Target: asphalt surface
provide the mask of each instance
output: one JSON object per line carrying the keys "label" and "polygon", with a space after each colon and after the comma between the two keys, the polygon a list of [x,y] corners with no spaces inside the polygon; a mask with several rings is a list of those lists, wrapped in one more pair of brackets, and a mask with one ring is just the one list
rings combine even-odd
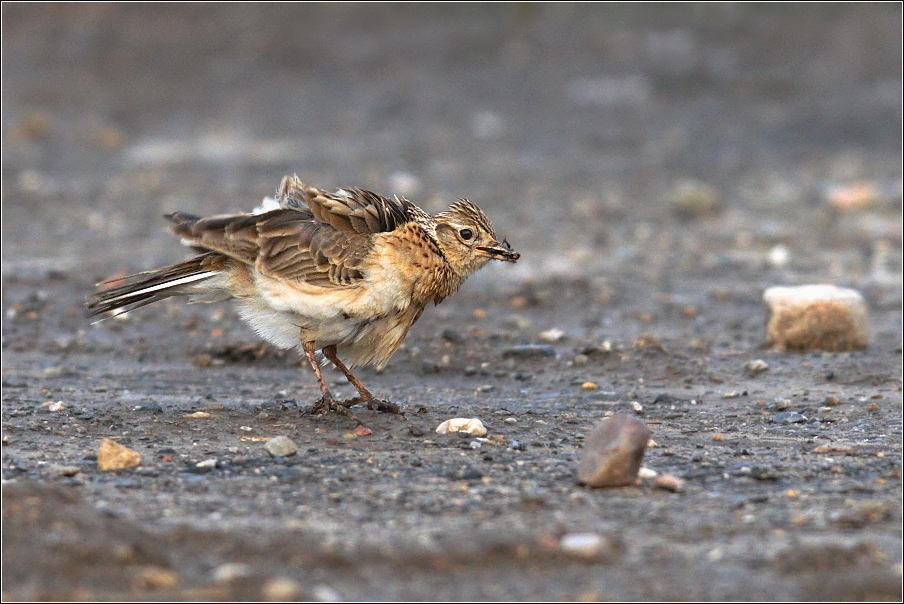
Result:
{"label": "asphalt surface", "polygon": [[[902,343],[901,8],[897,4],[829,6],[283,6],[7,5],[3,7],[2,349],[3,599],[421,599],[900,600],[902,570]],[[91,326],[83,304],[97,280],[179,261],[186,252],[166,230],[161,214],[176,210],[207,214],[250,210],[292,172],[320,187],[359,186],[404,195],[433,212],[464,196],[477,201],[522,257],[516,265],[486,267],[441,306],[428,309],[384,372],[364,368],[359,376],[375,394],[401,404],[404,416],[358,411],[372,433],[359,437],[348,418],[303,414],[319,395],[313,375],[295,356],[265,347],[227,304],[189,306],[173,300]],[[872,341],[866,349],[849,353],[779,353],[765,347],[763,292],[769,286],[824,282],[857,288],[868,301]],[[575,473],[586,433],[609,413],[638,413],[654,433],[644,466],[685,480],[681,493],[656,488],[651,477],[632,487],[594,490],[578,484]],[[105,437],[141,453],[140,467],[115,473],[97,471],[97,452]],[[489,429],[486,439],[435,434],[437,424],[452,417],[479,417]],[[299,452],[275,459],[262,446],[279,434],[291,438]],[[355,393],[331,368],[327,378],[342,398]],[[599,537],[592,551],[568,548],[583,533]],[[547,346],[542,354],[523,359],[516,351],[523,345]],[[758,358],[769,368],[753,376],[744,365]]]}

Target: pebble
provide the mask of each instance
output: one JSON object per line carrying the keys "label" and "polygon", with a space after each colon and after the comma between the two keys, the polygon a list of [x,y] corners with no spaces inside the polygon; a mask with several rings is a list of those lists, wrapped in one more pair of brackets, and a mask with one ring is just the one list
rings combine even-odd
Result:
{"label": "pebble", "polygon": [[597,384],[596,384],[592,382],[588,381],[581,384],[581,388],[585,390],[597,390],[598,388]]}
{"label": "pebble", "polygon": [[511,347],[504,350],[502,354],[503,358],[512,358],[522,360],[536,358],[548,358],[555,357],[555,349],[549,345],[521,345]]}
{"label": "pebble", "polygon": [[829,407],[833,407],[839,405],[840,401],[837,397],[833,396],[827,396],[823,402],[824,406]]}
{"label": "pebble", "polygon": [[76,475],[80,472],[80,468],[76,466],[71,466],[52,464],[41,468],[41,475],[71,477]]}
{"label": "pebble", "polygon": [[135,586],[141,589],[155,590],[162,589],[171,589],[177,587],[179,583],[179,575],[174,571],[155,566],[145,566],[138,571],[134,579]]}
{"label": "pebble", "polygon": [[664,352],[665,350],[658,339],[653,335],[649,333],[643,333],[633,339],[632,344],[632,349],[639,350],[647,350]]}
{"label": "pebble", "polygon": [[632,411],[637,415],[644,415],[645,412],[642,404],[637,401],[632,401],[628,404],[630,404]]}
{"label": "pebble", "polygon": [[790,399],[776,398],[774,407],[778,411],[784,411],[791,408],[791,403]]}
{"label": "pebble", "polygon": [[268,453],[273,457],[287,457],[297,453],[297,448],[294,442],[283,434],[269,440],[264,446]]}
{"label": "pebble", "polygon": [[655,478],[659,475],[655,470],[644,466],[639,469],[638,473],[638,477],[642,479],[650,479]]}
{"label": "pebble", "polygon": [[66,408],[66,404],[61,401],[54,402],[49,401],[42,404],[42,407],[47,409],[52,412],[58,412],[63,410]]}
{"label": "pebble", "polygon": [[292,579],[285,577],[275,577],[267,580],[262,588],[262,592],[265,599],[269,601],[294,601],[298,599],[303,590],[302,586],[297,582]]}
{"label": "pebble", "polygon": [[708,214],[719,208],[720,202],[720,195],[716,188],[704,182],[691,179],[684,179],[675,184],[670,195],[670,202],[673,212],[682,217],[692,218]]}
{"label": "pebble", "polygon": [[613,487],[631,485],[637,476],[651,432],[643,421],[630,415],[616,414],[598,423],[586,437],[578,472],[579,481],[594,487]]}
{"label": "pebble", "polygon": [[481,420],[474,418],[454,418],[442,422],[436,429],[436,433],[441,434],[464,432],[472,436],[481,437],[487,435],[487,430]]}
{"label": "pebble", "polygon": [[816,447],[813,452],[819,454],[833,453],[837,453],[852,454],[852,447],[844,445],[832,445],[824,444]]}
{"label": "pebble", "polygon": [[771,287],[764,292],[763,298],[769,316],[767,323],[767,342],[777,350],[837,351],[849,351],[865,347],[870,340],[866,305],[862,295],[857,291],[832,285],[806,285],[794,287]]}
{"label": "pebble", "polygon": [[752,360],[745,363],[744,369],[749,375],[754,376],[764,372],[768,370],[769,366],[766,362],[761,359]]}
{"label": "pebble", "polygon": [[770,249],[767,255],[767,261],[773,268],[782,268],[787,265],[790,259],[790,253],[787,247],[783,245],[777,245]]}
{"label": "pebble", "polygon": [[110,471],[116,471],[124,469],[136,467],[140,464],[141,458],[140,454],[124,446],[109,439],[104,439],[101,444],[98,451],[97,458],[98,469],[103,472]]}
{"label": "pebble", "polygon": [[182,418],[189,419],[204,419],[211,418],[214,416],[207,412],[202,411],[198,411],[188,414],[184,414]]}
{"label": "pebble", "polygon": [[325,585],[315,585],[312,591],[313,597],[314,600],[324,602],[337,602],[344,601],[344,598],[334,589]]}
{"label": "pebble", "polygon": [[542,332],[538,334],[539,339],[545,342],[551,343],[555,343],[561,341],[566,337],[563,331],[555,328]]}
{"label": "pebble", "polygon": [[596,559],[613,554],[616,548],[611,540],[601,535],[594,533],[570,533],[562,536],[559,543],[560,550],[564,553],[576,557],[586,559]]}
{"label": "pebble", "polygon": [[776,414],[771,421],[775,423],[786,424],[802,423],[807,421],[807,418],[803,415],[797,412],[785,412]]}
{"label": "pebble", "polygon": [[826,187],[824,193],[824,197],[827,203],[833,208],[839,211],[846,212],[859,210],[867,207],[881,197],[881,193],[877,187],[871,183],[865,182],[856,182],[854,183],[841,185],[837,184]]}
{"label": "pebble", "polygon": [[217,463],[217,459],[208,459],[203,461],[202,461],[195,464],[195,468],[202,469],[212,469],[216,467]]}
{"label": "pebble", "polygon": [[230,583],[242,578],[249,577],[252,573],[252,569],[250,565],[243,563],[225,563],[215,568],[212,572],[212,578],[215,583]]}
{"label": "pebble", "polygon": [[670,474],[664,474],[656,478],[654,482],[655,487],[674,492],[680,492],[684,490],[684,480]]}

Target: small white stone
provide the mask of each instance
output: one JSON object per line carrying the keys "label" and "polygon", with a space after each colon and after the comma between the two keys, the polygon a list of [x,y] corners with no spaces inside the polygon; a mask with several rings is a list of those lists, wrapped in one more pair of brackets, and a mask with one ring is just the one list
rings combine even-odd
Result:
{"label": "small white stone", "polygon": [[630,404],[633,412],[638,415],[643,415],[644,413],[644,409],[642,405],[637,401],[631,401]]}
{"label": "small white stone", "polygon": [[60,400],[56,402],[52,402],[44,403],[42,406],[46,408],[52,412],[58,412],[63,410],[66,408],[66,404]]}
{"label": "small white stone", "polygon": [[229,583],[241,578],[247,577],[252,574],[252,569],[250,565],[242,563],[225,563],[215,568],[212,573],[212,578],[215,583]]}
{"label": "small white stone", "polygon": [[654,478],[659,475],[656,471],[644,466],[640,468],[638,472],[638,476],[642,479],[650,479]]}
{"label": "small white stone", "polygon": [[262,591],[266,599],[270,601],[292,601],[297,600],[303,589],[301,585],[292,579],[285,577],[275,577],[267,580],[263,586]]}
{"label": "small white stone", "polygon": [[269,440],[264,446],[264,447],[272,457],[286,457],[296,454],[297,448],[294,442],[283,434]]}
{"label": "small white stone", "polygon": [[487,435],[487,430],[481,420],[474,418],[454,418],[443,422],[436,428],[436,433],[441,434],[445,434],[455,432],[465,432],[473,436],[481,437]]}
{"label": "small white stone", "polygon": [[673,211],[679,215],[691,218],[711,213],[719,207],[721,202],[719,190],[705,182],[692,179],[683,179],[674,184],[670,196],[670,201]]}
{"label": "small white stone", "polygon": [[773,268],[781,268],[787,265],[790,258],[790,253],[787,247],[781,245],[777,245],[770,249],[767,255],[767,261]]}
{"label": "small white stone", "polygon": [[217,464],[217,459],[209,459],[196,463],[195,466],[197,468],[215,468]]}
{"label": "small white stone", "polygon": [[312,593],[314,600],[325,602],[336,602],[343,601],[342,596],[334,589],[325,585],[318,585],[313,588]]}
{"label": "small white stone", "polygon": [[752,360],[745,363],[745,369],[749,374],[754,375],[767,371],[769,369],[769,365],[761,359],[755,359],[757,360]]}
{"label": "small white stone", "polygon": [[610,540],[596,533],[571,533],[563,536],[560,541],[560,548],[562,552],[569,554],[573,556],[588,559],[594,559],[611,552],[612,546]]}
{"label": "small white stone", "polygon": [[565,334],[561,329],[553,328],[542,332],[538,335],[539,339],[545,342],[552,343],[556,343],[566,338]]}
{"label": "small white stone", "polygon": [[188,414],[184,414],[182,418],[189,419],[208,419],[213,417],[213,415],[207,412],[202,411],[198,411]]}

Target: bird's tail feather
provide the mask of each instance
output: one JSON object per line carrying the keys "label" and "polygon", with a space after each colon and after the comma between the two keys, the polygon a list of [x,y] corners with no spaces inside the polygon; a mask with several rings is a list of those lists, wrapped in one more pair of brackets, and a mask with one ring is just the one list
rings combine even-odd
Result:
{"label": "bird's tail feather", "polygon": [[118,315],[173,296],[199,293],[193,286],[220,274],[222,255],[211,253],[207,253],[177,264],[120,278],[111,279],[97,284],[98,290],[88,300],[87,307],[91,317],[115,310]]}

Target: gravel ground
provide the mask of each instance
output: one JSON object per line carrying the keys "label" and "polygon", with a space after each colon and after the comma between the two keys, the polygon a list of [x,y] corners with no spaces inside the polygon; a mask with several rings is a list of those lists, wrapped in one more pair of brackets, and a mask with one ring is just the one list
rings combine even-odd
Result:
{"label": "gravel ground", "polygon": [[[3,6],[2,346],[3,599],[26,599],[425,599],[899,600],[902,582],[902,38],[900,5],[790,6],[278,6],[19,5]],[[323,188],[351,185],[406,195],[433,212],[462,196],[476,200],[522,256],[517,265],[487,267],[440,307],[428,309],[384,372],[360,371],[371,390],[404,406],[404,417],[358,411],[373,434],[357,437],[348,418],[303,415],[319,395],[312,373],[294,356],[264,346],[226,304],[188,306],[172,300],[92,326],[81,309],[96,280],[180,260],[184,253],[159,216],[175,209],[204,214],[248,210],[293,172]],[[763,292],[769,286],[824,282],[857,288],[868,300],[872,342],[853,353],[778,353],[765,347]],[[652,477],[626,488],[592,489],[577,484],[576,471],[585,433],[608,413],[638,413],[654,434],[644,465],[686,481],[680,493],[656,488]],[[114,473],[97,471],[97,449],[106,437],[142,454],[139,468]],[[485,439],[435,434],[437,424],[452,417],[479,417],[489,429]],[[280,434],[296,443],[297,455],[273,458],[263,445]],[[330,368],[326,377],[343,399],[354,391]],[[758,358],[769,368],[753,376],[744,365]],[[545,346],[534,357],[518,354],[523,345]]]}

